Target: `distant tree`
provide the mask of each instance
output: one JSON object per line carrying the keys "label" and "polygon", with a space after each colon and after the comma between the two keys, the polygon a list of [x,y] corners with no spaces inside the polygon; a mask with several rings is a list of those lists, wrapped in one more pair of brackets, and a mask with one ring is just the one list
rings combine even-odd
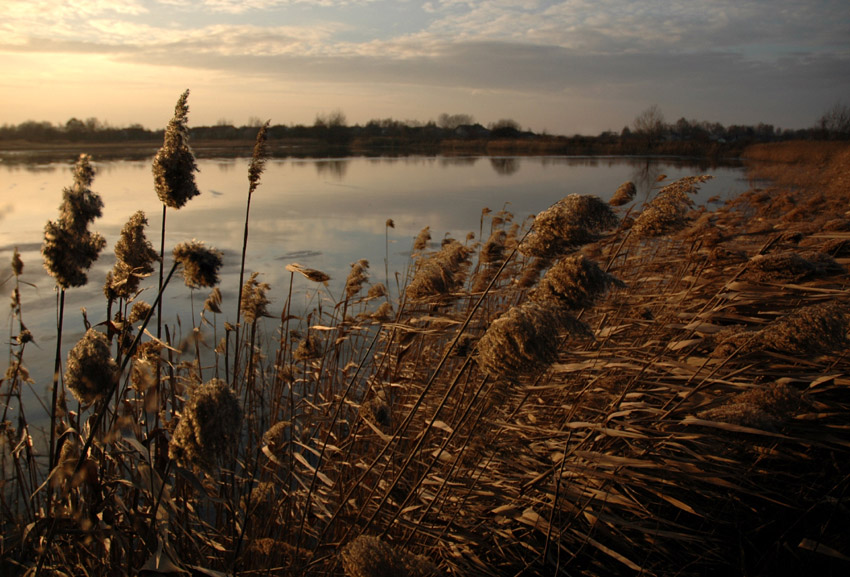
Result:
{"label": "distant tree", "polygon": [[64,129],[67,136],[73,141],[78,141],[84,136],[87,131],[87,128],[84,122],[72,116],[66,123]]}
{"label": "distant tree", "polygon": [[350,132],[347,126],[347,120],[345,114],[338,109],[328,114],[323,113],[317,114],[314,124],[314,130],[317,136],[326,140],[328,143],[336,145],[345,145],[350,139]]}
{"label": "distant tree", "polygon": [[501,119],[496,122],[489,125],[489,128],[491,132],[491,137],[498,138],[515,138],[520,135],[521,127],[519,123],[512,119]]}
{"label": "distant tree", "polygon": [[658,105],[653,104],[642,112],[634,119],[633,124],[634,132],[643,137],[646,141],[649,148],[651,148],[660,140],[664,133],[665,129],[665,118]]}
{"label": "distant tree", "polygon": [[454,130],[460,126],[469,125],[473,125],[475,121],[473,116],[468,114],[452,114],[442,113],[438,118],[437,123],[439,127],[448,130]]}
{"label": "distant tree", "polygon": [[818,121],[816,128],[819,129],[826,138],[846,138],[850,137],[850,107],[838,101],[822,115]]}
{"label": "distant tree", "polygon": [[319,128],[330,128],[343,127],[347,126],[347,122],[346,115],[339,109],[327,114],[323,113],[318,113],[314,122],[314,127]]}

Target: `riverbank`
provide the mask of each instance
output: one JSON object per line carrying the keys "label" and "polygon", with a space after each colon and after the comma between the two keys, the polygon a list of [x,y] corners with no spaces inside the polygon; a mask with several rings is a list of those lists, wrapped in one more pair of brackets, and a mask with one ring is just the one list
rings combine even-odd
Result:
{"label": "riverbank", "polygon": [[[533,135],[521,138],[438,137],[417,139],[400,137],[368,136],[354,137],[337,143],[314,138],[282,137],[268,140],[268,154],[274,158],[318,158],[360,156],[379,157],[422,155],[432,156],[643,156],[678,157],[716,161],[738,158],[747,144],[746,140],[735,142],[711,141],[679,141],[659,142],[648,148],[643,141],[636,138]],[[45,140],[0,140],[0,161],[11,163],[38,161],[73,161],[83,150],[97,161],[122,158],[137,159],[152,157],[162,145],[162,137],[110,142],[99,141]],[[200,138],[191,140],[192,149],[199,158],[221,158],[250,157],[254,143],[253,138],[237,139],[220,139]]]}

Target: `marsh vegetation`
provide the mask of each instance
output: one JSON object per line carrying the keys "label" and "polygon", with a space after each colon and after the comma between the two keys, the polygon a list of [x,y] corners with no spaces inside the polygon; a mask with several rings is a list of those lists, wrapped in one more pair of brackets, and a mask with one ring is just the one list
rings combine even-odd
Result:
{"label": "marsh vegetation", "polygon": [[[251,269],[251,195],[263,193],[264,131],[259,131],[248,171],[240,287],[220,287],[221,256],[212,238],[166,245],[166,218],[153,236],[141,214],[133,215],[121,233],[100,311],[87,310],[88,330],[65,358],[57,352],[52,396],[42,408],[23,402],[30,387],[26,266],[15,251],[6,283],[12,293],[7,370],[3,382],[0,568],[4,574],[379,575],[613,575],[791,574],[803,570],[842,575],[847,568],[850,464],[847,270],[850,222],[846,215],[850,151],[845,145],[761,147],[750,151],[756,176],[774,181],[771,189],[753,189],[711,211],[692,200],[709,175],[657,180],[645,202],[631,202],[635,187],[623,186],[611,204],[591,195],[568,195],[532,218],[518,219],[506,208],[483,210],[464,238],[433,238],[428,226],[417,236],[394,292],[388,268],[362,259],[352,263],[339,298],[330,299],[324,271],[288,262],[284,301],[272,312],[269,285]],[[57,283],[57,351],[62,335],[62,295],[93,279],[86,273],[104,245],[95,230],[100,208],[89,157],[83,155],[62,198],[59,217],[45,228],[44,263]],[[182,98],[154,169],[163,210],[192,211],[194,165],[187,139]],[[178,327],[156,313],[164,295],[189,290],[198,297]],[[292,290],[312,293],[307,309],[293,307]],[[50,419],[44,436],[31,423],[42,410]]]}

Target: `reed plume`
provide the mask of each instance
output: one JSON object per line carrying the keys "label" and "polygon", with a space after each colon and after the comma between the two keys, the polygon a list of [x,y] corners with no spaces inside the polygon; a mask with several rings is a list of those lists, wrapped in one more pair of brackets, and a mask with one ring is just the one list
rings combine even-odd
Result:
{"label": "reed plume", "polygon": [[413,248],[414,251],[421,251],[426,249],[431,239],[430,227],[426,226],[421,230],[417,236],[414,241]]}
{"label": "reed plume", "polygon": [[211,473],[218,462],[227,456],[235,447],[239,440],[242,421],[242,411],[234,392],[223,380],[213,379],[193,389],[190,394],[181,414],[169,446],[169,457],[183,464],[195,466]]}
{"label": "reed plume", "polygon": [[190,288],[212,287],[219,283],[218,271],[222,265],[222,252],[204,246],[203,242],[193,240],[178,244],[173,251],[174,260],[183,265],[184,282]]}
{"label": "reed plume", "polygon": [[144,320],[147,316],[151,309],[151,305],[144,301],[136,300],[133,304],[129,315],[127,319],[129,323],[135,323]]}
{"label": "reed plume", "polygon": [[63,190],[63,201],[59,208],[59,221],[49,221],[45,227],[42,249],[45,269],[62,289],[83,286],[88,282],[87,271],[98,257],[106,242],[102,235],[88,231],[88,225],[102,215],[103,203],[101,197],[89,189],[93,179],[94,171],[90,163],[90,156],[84,154],[80,156],[75,166],[73,186]]}
{"label": "reed plume", "polygon": [[322,357],[321,343],[317,337],[313,334],[308,334],[299,344],[299,345],[293,353],[293,359],[297,361],[305,361],[320,358]]}
{"label": "reed plume", "polygon": [[527,255],[545,258],[554,258],[567,253],[582,245],[597,240],[601,232],[616,225],[617,218],[610,206],[595,196],[572,194],[559,201],[537,215],[533,222],[531,231],[521,246],[520,251]]}
{"label": "reed plume", "polygon": [[609,201],[609,205],[617,207],[622,206],[632,201],[636,193],[636,188],[633,182],[629,181],[619,186],[615,193]]}
{"label": "reed plume", "polygon": [[109,342],[103,333],[91,328],[84,335],[71,350],[68,355],[65,373],[65,383],[77,399],[84,404],[88,404],[108,394],[111,390],[118,377],[118,367],[110,352]]}
{"label": "reed plume", "polygon": [[343,567],[348,577],[438,577],[443,574],[430,560],[420,555],[414,555],[402,548],[393,547],[375,536],[360,535],[343,548],[341,555]]}
{"label": "reed plume", "polygon": [[346,298],[351,298],[355,296],[361,291],[363,286],[368,280],[368,274],[369,264],[368,260],[362,259],[353,263],[352,263],[350,272],[347,278],[344,290]]}
{"label": "reed plume", "polygon": [[448,297],[463,286],[469,265],[470,249],[454,239],[442,246],[439,252],[433,254],[422,262],[406,290],[407,297],[415,301],[421,301],[436,297],[441,298]]}
{"label": "reed plume", "polygon": [[254,272],[245,284],[242,291],[240,309],[244,318],[247,323],[253,323],[264,316],[268,316],[267,306],[270,302],[267,296],[267,292],[271,289],[268,283],[262,283],[257,281],[258,273]]}
{"label": "reed plume", "polygon": [[24,265],[19,252],[18,247],[15,247],[13,253],[13,257],[11,262],[11,266],[14,276],[18,277],[22,276]]}
{"label": "reed plume", "polygon": [[752,257],[748,263],[744,276],[754,280],[769,282],[774,281],[789,281],[798,282],[809,278],[846,272],[845,268],[839,264],[828,254],[816,252],[809,252],[802,254],[791,251],[763,254]]}
{"label": "reed plume", "polygon": [[537,288],[529,295],[530,299],[539,302],[558,302],[567,309],[578,310],[591,306],[599,296],[613,286],[626,286],[618,279],[604,271],[593,261],[581,255],[563,258],[547,271]]}
{"label": "reed plume", "polygon": [[757,331],[731,331],[718,334],[716,338],[718,344],[711,356],[724,357],[738,350],[743,354],[749,354],[772,350],[785,354],[798,355],[818,355],[841,349],[848,345],[847,334],[850,327],[850,313],[846,304],[836,301],[799,308]]}
{"label": "reed plume", "polygon": [[159,256],[151,244],[146,238],[145,231],[148,221],[143,211],[137,211],[130,218],[121,231],[119,238],[114,247],[116,262],[112,270],[107,274],[104,292],[108,299],[112,300],[116,298],[129,298],[137,291],[141,279],[146,277],[154,272],[153,263],[159,260]]}
{"label": "reed plume", "polygon": [[173,116],[169,122],[165,131],[163,145],[154,157],[152,168],[157,196],[165,206],[179,210],[192,198],[200,194],[195,181],[194,173],[199,171],[192,151],[189,145],[188,114],[189,110],[187,102],[190,90],[186,90],[178,99]]}
{"label": "reed plume", "polygon": [[513,307],[493,322],[478,342],[478,364],[485,371],[494,376],[515,379],[522,375],[535,373],[547,367],[558,358],[559,344],[559,330],[566,329],[571,333],[586,334],[587,330],[581,322],[561,310],[555,304],[526,301],[520,305]]}
{"label": "reed plume", "polygon": [[702,419],[722,422],[765,430],[776,430],[781,424],[794,417],[799,409],[805,404],[799,392],[787,384],[772,383],[765,386],[756,386],[752,389],[734,396],[720,406],[699,412],[698,416]]}
{"label": "reed plume", "polygon": [[713,177],[708,175],[685,177],[663,187],[637,217],[632,227],[632,233],[641,238],[656,237],[677,231],[684,227],[687,221],[687,213],[693,205],[693,200],[687,195],[696,193],[701,184]]}

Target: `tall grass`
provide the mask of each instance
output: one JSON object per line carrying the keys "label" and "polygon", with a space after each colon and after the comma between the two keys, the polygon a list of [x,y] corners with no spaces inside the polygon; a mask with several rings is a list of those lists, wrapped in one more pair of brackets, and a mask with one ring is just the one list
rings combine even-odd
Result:
{"label": "tall grass", "polygon": [[[223,256],[199,241],[176,246],[151,306],[137,299],[150,273],[138,271],[138,291],[122,296],[120,323],[94,324],[60,367],[82,404],[78,414],[56,415],[55,460],[46,455],[27,419],[43,408],[24,406],[21,390],[27,384],[24,268],[16,252],[8,369],[3,384],[0,572],[5,575],[45,574],[348,575],[760,574],[810,570],[836,574],[846,568],[850,436],[848,432],[847,279],[840,257],[814,274],[792,279],[753,274],[753,260],[817,247],[846,233],[838,229],[790,237],[781,215],[771,219],[760,198],[743,197],[702,219],[687,195],[700,177],[663,184],[648,205],[619,210],[592,196],[570,196],[522,224],[506,211],[482,213],[478,237],[489,227],[487,242],[447,240],[433,248],[427,227],[416,240],[396,298],[370,278],[367,260],[355,262],[338,301],[329,296],[326,274],[291,262],[288,287],[268,287],[255,272],[240,286],[235,323],[225,320],[225,336],[210,358],[178,343],[179,329],[163,318],[161,339],[145,331],[166,291],[183,290],[169,281],[180,270],[188,287],[214,288],[204,312],[224,316],[218,273]],[[291,306],[293,286],[313,295],[304,313]],[[196,337],[218,337],[215,322],[193,326]],[[276,288],[289,294],[278,312],[265,295]],[[242,253],[247,254],[249,205]]]}

